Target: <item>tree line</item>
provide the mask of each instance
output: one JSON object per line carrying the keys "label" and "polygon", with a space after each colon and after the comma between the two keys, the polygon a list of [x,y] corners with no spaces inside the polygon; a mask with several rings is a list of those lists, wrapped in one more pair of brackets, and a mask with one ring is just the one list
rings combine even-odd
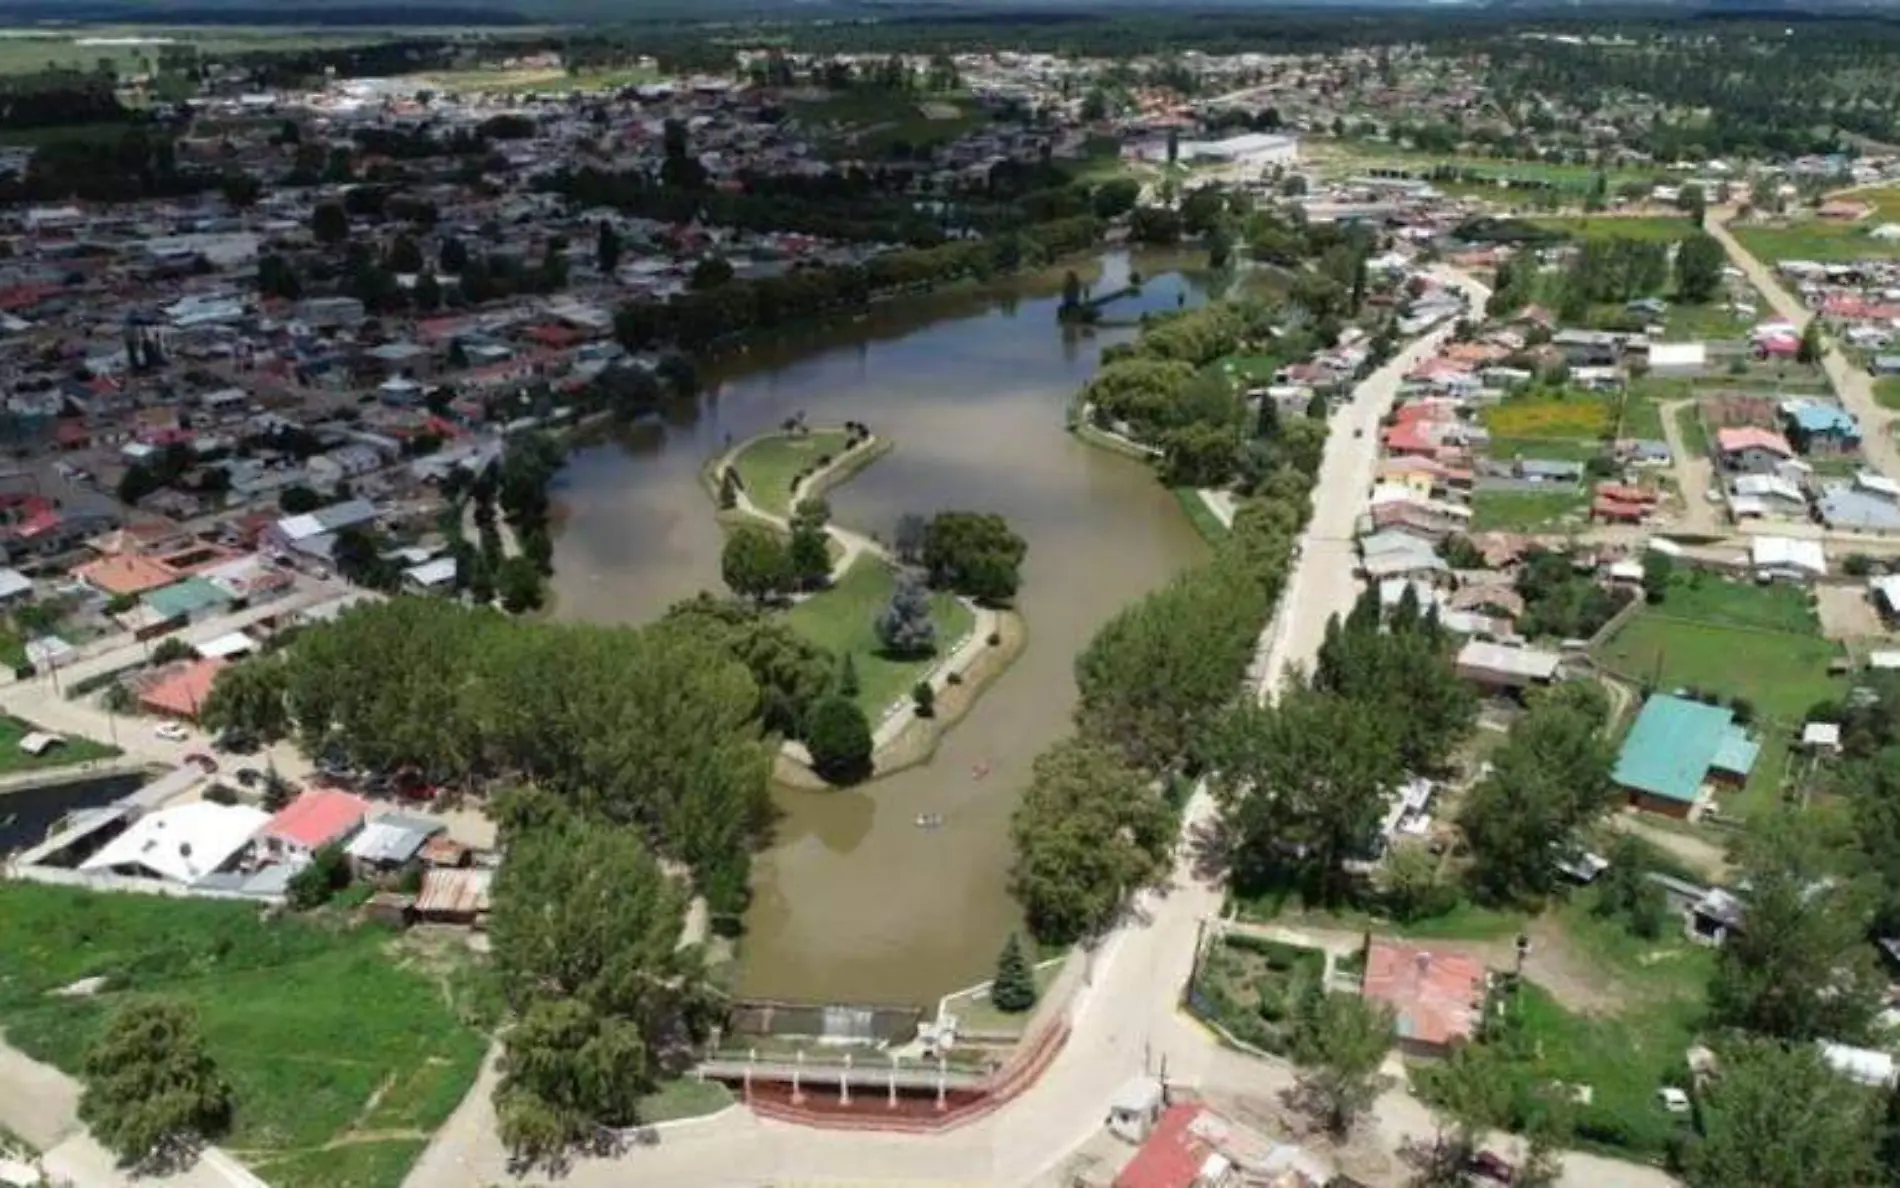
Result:
{"label": "tree line", "polygon": [[964,278],[985,278],[1036,265],[1099,242],[1103,226],[1091,216],[1080,216],[983,239],[953,242],[931,248],[905,249],[872,256],[863,263],[794,270],[777,276],[732,280],[665,299],[642,299],[624,303],[615,314],[615,335],[624,347],[637,351],[665,345],[696,353],[737,335],[771,329],[815,316],[863,308],[879,296],[923,290]]}

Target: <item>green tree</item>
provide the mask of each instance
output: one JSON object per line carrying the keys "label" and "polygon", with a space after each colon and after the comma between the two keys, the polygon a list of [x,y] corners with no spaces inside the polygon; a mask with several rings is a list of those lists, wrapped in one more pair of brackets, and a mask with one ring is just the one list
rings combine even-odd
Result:
{"label": "green tree", "polygon": [[1213,788],[1232,837],[1235,879],[1243,884],[1269,881],[1290,861],[1317,899],[1337,903],[1348,893],[1352,880],[1341,864],[1371,851],[1389,792],[1402,774],[1393,730],[1388,723],[1341,697],[1298,686],[1267,707],[1248,703],[1229,712],[1212,730],[1204,749],[1211,769],[1220,774]]}
{"label": "green tree", "polygon": [[339,844],[320,848],[305,866],[292,876],[287,885],[287,899],[291,907],[300,911],[308,911],[322,906],[351,883],[351,872],[347,856]]}
{"label": "green tree", "polygon": [[867,718],[855,702],[842,695],[834,695],[819,700],[810,711],[806,725],[805,740],[814,771],[828,782],[835,784],[855,783],[869,776],[872,768],[873,738]]}
{"label": "green tree", "polygon": [[815,527],[802,523],[795,523],[786,551],[787,562],[793,583],[803,589],[821,588],[829,581],[832,565],[829,550],[829,537],[822,527]]}
{"label": "green tree", "polygon": [[494,1097],[500,1139],[512,1155],[530,1165],[541,1161],[558,1167],[566,1151],[589,1136],[596,1125],[626,1125],[638,1121],[638,1103],[654,1084],[653,1060],[639,1027],[630,1020],[602,1014],[583,999],[545,999],[530,1004],[506,1035],[501,1080]]}
{"label": "green tree", "polygon": [[279,494],[279,508],[287,515],[307,514],[316,510],[324,505],[324,500],[318,493],[309,487],[301,484],[294,484],[283,489]]}
{"label": "green tree", "polygon": [[1594,915],[1621,919],[1626,929],[1634,935],[1648,940],[1660,936],[1668,920],[1667,899],[1662,887],[1647,876],[1656,864],[1656,857],[1641,839],[1626,834],[1617,836],[1605,857],[1610,866],[1596,879],[1591,907]]}
{"label": "green tree", "polygon": [[136,998],[116,1008],[85,1052],[82,1069],[83,1092],[78,1113],[98,1140],[127,1164],[143,1170],[163,1170],[187,1161],[200,1145],[222,1133],[229,1124],[232,1110],[231,1092],[207,1050],[196,1013],[184,1003]]}
{"label": "green tree", "polygon": [[1020,584],[1020,568],[1027,553],[1027,543],[1011,529],[1001,515],[949,510],[935,515],[926,527],[922,544],[922,559],[932,585],[946,587],[973,598],[991,602],[1006,602],[1013,598]]}
{"label": "green tree", "polygon": [[729,533],[722,552],[721,570],[724,583],[737,595],[762,601],[782,593],[791,583],[790,559],[785,545],[777,535],[761,527],[740,526]]}
{"label": "green tree", "polygon": [[692,289],[700,291],[718,288],[727,284],[733,279],[733,267],[724,258],[717,256],[709,256],[700,260],[694,267],[689,282]]}
{"label": "green tree", "polygon": [[1312,1116],[1336,1139],[1343,1139],[1376,1099],[1379,1090],[1378,1073],[1392,1041],[1393,1019],[1381,1005],[1355,995],[1322,993],[1310,1029],[1296,1037],[1296,1051],[1302,1065],[1297,1092]]}
{"label": "green tree", "polygon": [[1558,876],[1552,860],[1577,834],[1609,808],[1615,792],[1611,777],[1614,754],[1603,734],[1608,712],[1599,690],[1583,685],[1578,692],[1562,686],[1540,695],[1493,757],[1491,772],[1470,791],[1458,819],[1473,860],[1472,879],[1485,896],[1500,903],[1550,893]]}
{"label": "green tree", "polygon": [[288,735],[291,724],[287,703],[288,675],[285,662],[277,656],[263,656],[227,666],[219,672],[199,712],[199,721],[211,731],[245,733],[266,743]]}
{"label": "green tree", "polygon": [[997,1010],[1011,1014],[1026,1012],[1036,1004],[1038,993],[1034,973],[1023,952],[1019,937],[1012,931],[1000,953],[990,991],[990,1001]]}
{"label": "green tree", "polygon": [[1825,1039],[1851,1043],[1862,1038],[1878,1007],[1880,979],[1865,941],[1872,914],[1870,898],[1861,886],[1840,876],[1830,859],[1832,848],[1808,818],[1784,815],[1748,835],[1742,848],[1743,925],[1722,944],[1708,994],[1713,1022],[1789,1042]]}
{"label": "green tree", "polygon": [[1031,782],[1011,818],[1011,832],[1016,854],[1010,887],[1024,908],[1031,934],[1044,945],[1060,945],[1093,937],[1112,924],[1129,897],[1165,872],[1174,832],[1172,813],[1150,781],[1105,747],[1074,739],[1058,742],[1035,760]]}
{"label": "green tree", "polygon": [[878,614],[873,625],[880,644],[886,653],[898,657],[930,656],[936,645],[935,624],[931,616],[929,597],[922,583],[912,573],[899,573],[890,601]]}
{"label": "green tree", "polygon": [[1720,1074],[1708,1087],[1702,1103],[1703,1136],[1687,1150],[1685,1177],[1690,1188],[1862,1188],[1878,1182],[1876,1098],[1829,1068],[1812,1045],[1787,1046],[1768,1039],[1751,1038],[1734,1041],[1721,1052]]}
{"label": "green tree", "polygon": [[1714,298],[1721,289],[1724,268],[1727,261],[1726,253],[1719,241],[1706,232],[1696,231],[1683,240],[1678,247],[1675,260],[1676,294],[1679,300],[1694,304],[1704,304]]}
{"label": "green tree", "polygon": [[1662,604],[1666,599],[1674,568],[1674,562],[1668,555],[1652,549],[1646,553],[1643,563],[1643,585],[1645,600],[1652,605]]}
{"label": "green tree", "polygon": [[935,690],[928,679],[919,681],[912,687],[912,699],[917,718],[934,718],[936,697]]}
{"label": "green tree", "polygon": [[839,696],[846,698],[856,698],[862,689],[852,654],[846,651],[841,658],[836,685],[836,691]]}
{"label": "green tree", "polygon": [[198,653],[188,641],[176,636],[167,636],[152,651],[152,663],[160,666],[198,658]]}
{"label": "green tree", "polygon": [[1141,184],[1132,178],[1114,178],[1096,187],[1091,197],[1092,210],[1096,217],[1103,219],[1114,219],[1132,210],[1139,198]]}
{"label": "green tree", "polygon": [[1819,365],[1825,351],[1818,318],[1813,318],[1805,326],[1801,335],[1796,356],[1797,362],[1804,365],[1815,366]]}
{"label": "green tree", "polygon": [[506,558],[496,572],[496,586],[503,608],[510,613],[519,614],[539,609],[544,599],[543,576],[532,559],[524,555],[517,554]]}
{"label": "green tree", "polygon": [[342,205],[335,202],[325,202],[317,205],[312,212],[312,233],[319,244],[331,246],[344,242],[349,236],[349,218]]}

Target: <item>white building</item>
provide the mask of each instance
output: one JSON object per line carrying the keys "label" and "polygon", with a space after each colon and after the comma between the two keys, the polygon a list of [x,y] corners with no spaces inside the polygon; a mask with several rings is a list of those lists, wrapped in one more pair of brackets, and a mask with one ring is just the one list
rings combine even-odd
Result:
{"label": "white building", "polygon": [[220,870],[235,859],[270,819],[270,815],[250,806],[224,805],[202,800],[161,808],[147,813],[80,865],[83,871],[163,880],[187,887]]}

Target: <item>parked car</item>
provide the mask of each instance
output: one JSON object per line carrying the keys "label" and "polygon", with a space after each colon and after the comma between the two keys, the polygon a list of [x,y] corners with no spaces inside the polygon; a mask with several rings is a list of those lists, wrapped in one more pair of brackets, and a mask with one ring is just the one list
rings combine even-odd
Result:
{"label": "parked car", "polygon": [[154,732],[155,736],[166,741],[179,742],[187,741],[189,733],[179,724],[172,722],[164,722],[155,727]]}

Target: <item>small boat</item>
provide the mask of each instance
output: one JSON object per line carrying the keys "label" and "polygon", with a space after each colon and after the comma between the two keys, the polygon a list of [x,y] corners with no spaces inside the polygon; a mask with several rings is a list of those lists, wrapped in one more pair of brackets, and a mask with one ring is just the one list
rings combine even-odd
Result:
{"label": "small boat", "polygon": [[940,827],[942,823],[942,818],[940,814],[919,814],[915,820],[916,826],[923,829],[934,829]]}
{"label": "small boat", "polygon": [[978,780],[982,780],[990,773],[991,765],[988,761],[985,761],[972,766],[972,778]]}

